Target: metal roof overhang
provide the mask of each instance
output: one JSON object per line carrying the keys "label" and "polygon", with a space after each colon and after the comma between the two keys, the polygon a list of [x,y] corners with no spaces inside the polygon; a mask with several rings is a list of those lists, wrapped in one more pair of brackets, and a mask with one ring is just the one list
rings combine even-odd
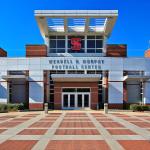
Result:
{"label": "metal roof overhang", "polygon": [[100,80],[101,76],[102,75],[94,74],[52,74],[52,77],[53,81],[58,82],[96,82]]}
{"label": "metal roof overhang", "polygon": [[18,80],[28,80],[28,76],[27,78],[25,75],[5,75],[1,77],[3,78],[1,79],[7,80],[5,81]]}
{"label": "metal roof overhang", "polygon": [[[103,35],[107,37],[109,37],[111,33],[115,23],[118,16],[118,10],[35,10],[35,15],[41,34],[42,35],[44,39],[50,35],[62,35],[60,34],[67,35],[72,35],[81,34],[86,35],[84,34],[95,35]],[[76,17],[76,20],[75,20],[77,24],[75,24],[74,29],[79,29],[79,30],[72,30],[74,31],[70,32],[70,24],[69,19],[75,19]],[[59,19],[57,18],[61,19],[61,20],[58,20],[54,23],[57,23],[57,26],[55,25],[52,27],[48,25],[48,19]],[[90,20],[92,19],[100,19],[95,21],[95,25],[91,27]],[[82,33],[80,30],[83,26],[83,30]],[[82,23],[83,23],[83,19],[85,20],[84,25]],[[59,31],[60,28],[61,30],[61,32],[57,32]],[[105,21],[102,20],[105,18]],[[62,22],[62,18],[63,20],[63,24]],[[54,30],[52,29],[56,29],[56,31]],[[79,24],[79,26],[76,25]],[[49,29],[51,28],[52,30]],[[63,28],[63,32],[62,30]]]}
{"label": "metal roof overhang", "polygon": [[141,81],[145,81],[150,79],[150,76],[140,75],[128,75],[124,77],[124,81],[134,81],[132,80]]}

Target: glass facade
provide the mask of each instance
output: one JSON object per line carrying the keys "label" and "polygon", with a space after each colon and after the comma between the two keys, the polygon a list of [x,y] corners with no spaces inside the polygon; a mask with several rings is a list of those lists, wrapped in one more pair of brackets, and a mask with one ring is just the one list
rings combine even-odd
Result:
{"label": "glass facade", "polygon": [[[103,41],[104,41],[102,36],[50,36],[49,39],[49,53],[66,53],[64,52],[69,53],[102,53],[103,51],[103,46],[104,48]],[[81,40],[76,44],[80,44],[78,45],[82,47],[78,50],[73,50],[72,48],[73,44],[71,40],[74,38],[79,38]]]}

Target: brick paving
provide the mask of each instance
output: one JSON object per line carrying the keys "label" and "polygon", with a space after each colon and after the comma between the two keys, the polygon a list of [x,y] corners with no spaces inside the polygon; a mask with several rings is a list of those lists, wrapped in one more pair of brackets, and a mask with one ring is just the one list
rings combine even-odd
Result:
{"label": "brick paving", "polygon": [[31,150],[34,145],[35,145],[37,141],[33,140],[27,141],[29,140],[23,140],[25,141],[21,140],[23,141],[13,140],[7,140],[7,141],[0,145],[0,149],[3,150]]}
{"label": "brick paving", "polygon": [[56,112],[50,112],[47,115],[42,112],[24,112],[12,113],[0,114],[0,150],[46,150],[62,150],[66,149],[71,150],[110,150],[108,149],[117,150],[150,150],[150,114],[148,113],[119,112],[115,113],[112,112],[106,115],[103,114],[103,112],[93,111],[60,111]]}
{"label": "brick paving", "polygon": [[66,150],[64,149],[69,150],[110,150],[110,149],[106,142],[104,141],[82,141],[84,140],[80,141],[82,140],[78,141],[74,141],[70,140],[69,141],[65,141],[61,140],[63,141],[50,141],[47,146],[46,149],[47,150]]}

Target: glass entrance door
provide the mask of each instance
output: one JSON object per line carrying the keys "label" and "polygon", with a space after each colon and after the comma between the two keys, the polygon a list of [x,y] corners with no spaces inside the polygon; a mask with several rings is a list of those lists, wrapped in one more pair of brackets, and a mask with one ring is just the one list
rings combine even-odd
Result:
{"label": "glass entrance door", "polygon": [[89,94],[84,94],[84,107],[89,107]]}
{"label": "glass entrance door", "polygon": [[72,90],[66,91],[68,92],[63,92],[62,95],[62,109],[79,109],[83,108],[82,109],[90,107],[90,92],[86,91],[88,92],[82,91],[80,88],[80,91],[72,92],[74,91],[70,92]]}
{"label": "glass entrance door", "polygon": [[77,107],[82,108],[90,107],[90,103],[89,105],[90,101],[90,93],[77,93]]}
{"label": "glass entrance door", "polygon": [[64,95],[63,93],[62,102],[62,107],[68,109],[77,107],[75,105],[75,99],[76,101],[75,97],[76,97],[75,93],[70,94],[72,93],[65,93]]}

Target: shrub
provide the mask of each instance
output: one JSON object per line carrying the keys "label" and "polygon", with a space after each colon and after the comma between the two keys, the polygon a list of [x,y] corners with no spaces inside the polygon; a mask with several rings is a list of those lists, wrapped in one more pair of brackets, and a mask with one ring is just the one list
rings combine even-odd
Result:
{"label": "shrub", "polygon": [[7,107],[8,111],[18,111],[18,105],[16,104],[7,104]]}
{"label": "shrub", "polygon": [[0,112],[2,113],[3,112],[7,112],[7,104],[0,104]]}
{"label": "shrub", "polygon": [[10,104],[0,104],[0,112],[4,112],[13,111],[24,110],[24,104],[20,103],[22,104],[12,104],[8,103]]}
{"label": "shrub", "polygon": [[143,111],[147,111],[150,110],[150,107],[145,105],[143,105],[142,108]]}
{"label": "shrub", "polygon": [[130,110],[137,111],[146,111],[150,110],[150,107],[145,105],[131,104],[130,106]]}

